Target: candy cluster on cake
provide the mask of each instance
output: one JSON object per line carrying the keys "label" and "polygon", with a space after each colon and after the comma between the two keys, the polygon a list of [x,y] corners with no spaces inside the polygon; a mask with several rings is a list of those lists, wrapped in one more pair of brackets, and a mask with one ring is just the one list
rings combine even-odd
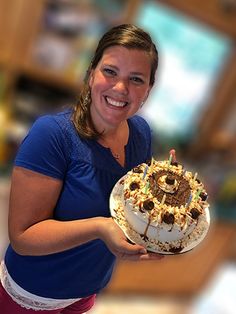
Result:
{"label": "candy cluster on cake", "polygon": [[122,186],[121,199],[122,205],[118,211],[119,224],[125,224],[126,229],[129,236],[134,242],[145,245],[149,250],[174,253],[179,253],[204,235],[209,226],[209,221],[207,215],[207,211],[209,207],[207,200],[207,193],[203,183],[199,180],[197,172],[194,174],[190,171],[185,170],[183,166],[176,161],[175,151],[171,150],[169,160],[159,161],[152,159],[150,162],[141,164],[128,172],[124,179],[119,182]]}

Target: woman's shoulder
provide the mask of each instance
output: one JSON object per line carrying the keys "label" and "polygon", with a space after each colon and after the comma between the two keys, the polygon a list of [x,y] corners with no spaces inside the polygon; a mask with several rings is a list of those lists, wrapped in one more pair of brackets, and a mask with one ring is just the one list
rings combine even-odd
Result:
{"label": "woman's shoulder", "polygon": [[61,150],[67,151],[66,155],[70,154],[71,149],[72,145],[73,137],[76,137],[76,133],[73,124],[71,120],[72,110],[67,110],[58,112],[48,113],[40,116],[36,119],[30,128],[27,135],[25,137],[22,142],[25,147],[27,142],[29,147],[30,145],[41,147],[45,149],[46,147],[50,148],[51,147],[61,147]]}
{"label": "woman's shoulder", "polygon": [[66,110],[58,112],[53,113],[49,113],[44,115],[40,117],[36,120],[36,123],[43,124],[47,123],[50,128],[50,125],[54,126],[56,125],[63,130],[74,127],[71,119],[73,113],[71,109],[66,109]]}
{"label": "woman's shoulder", "polygon": [[73,123],[71,119],[72,114],[72,110],[68,109],[63,111],[51,113],[47,113],[38,117],[34,122],[31,127],[29,131],[29,134],[43,136],[48,137],[46,138],[52,137],[57,138],[62,140],[69,136],[70,138],[75,132],[75,131]]}
{"label": "woman's shoulder", "polygon": [[150,134],[150,127],[147,121],[142,117],[138,115],[134,115],[136,116],[131,117],[128,121],[130,128],[131,126],[132,131],[135,131],[137,133],[146,134]]}
{"label": "woman's shoulder", "polygon": [[58,128],[59,128],[67,126],[69,123],[70,125],[70,117],[72,113],[71,110],[65,110],[67,111],[62,111],[54,113],[46,113],[38,117],[37,118],[33,123],[31,129],[44,129],[48,130],[52,129],[56,131],[58,126]]}
{"label": "woman's shoulder", "polygon": [[18,150],[15,160],[15,165],[23,167],[46,175],[61,179],[63,179],[68,164],[70,160],[70,146],[65,136],[65,133],[58,122],[64,120],[65,113],[61,113],[59,114],[48,114],[38,117],[23,140]]}
{"label": "woman's shoulder", "polygon": [[150,128],[149,127],[148,123],[142,116],[138,115],[136,115],[132,116],[130,119],[129,117],[129,122],[130,122],[135,125],[138,125],[146,127]]}

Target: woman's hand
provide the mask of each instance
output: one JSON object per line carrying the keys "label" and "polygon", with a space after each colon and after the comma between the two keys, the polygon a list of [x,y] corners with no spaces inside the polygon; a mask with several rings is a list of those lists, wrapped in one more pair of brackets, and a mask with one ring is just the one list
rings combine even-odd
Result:
{"label": "woman's hand", "polygon": [[104,220],[103,228],[102,226],[101,231],[101,238],[105,243],[109,249],[117,258],[125,260],[160,260],[165,256],[154,253],[147,252],[147,251],[143,246],[136,244],[132,244],[128,242],[126,236],[118,225],[114,222],[112,218],[108,218]]}

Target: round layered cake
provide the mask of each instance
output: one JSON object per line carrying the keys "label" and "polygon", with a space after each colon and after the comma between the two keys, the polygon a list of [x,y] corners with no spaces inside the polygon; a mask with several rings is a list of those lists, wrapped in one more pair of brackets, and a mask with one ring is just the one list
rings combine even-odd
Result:
{"label": "round layered cake", "polygon": [[120,201],[119,205],[115,207],[115,217],[118,223],[126,232],[132,241],[143,245],[149,250],[157,252],[162,252],[177,253],[191,249],[204,238],[209,227],[209,205],[207,201],[207,193],[203,184],[199,179],[197,173],[193,174],[192,172],[184,170],[183,166],[175,161],[157,161],[153,159],[148,163],[144,163],[136,167],[127,173],[118,183],[119,187],[116,193],[116,199]]}

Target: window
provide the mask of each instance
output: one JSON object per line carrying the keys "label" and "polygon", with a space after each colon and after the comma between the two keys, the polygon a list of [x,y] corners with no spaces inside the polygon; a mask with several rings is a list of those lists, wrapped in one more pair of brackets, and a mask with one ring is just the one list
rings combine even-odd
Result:
{"label": "window", "polygon": [[164,145],[175,145],[175,147],[182,144],[187,145],[196,134],[199,120],[203,114],[206,107],[211,96],[220,73],[228,59],[232,45],[230,38],[207,27],[199,23],[184,15],[159,4],[153,1],[145,1],[141,6],[136,17],[136,24],[144,28],[150,33],[158,48],[160,57],[160,65],[158,70],[156,79],[157,83],[152,92],[150,98],[144,108],[142,113],[147,119],[153,128],[154,134],[158,134],[158,140]]}

